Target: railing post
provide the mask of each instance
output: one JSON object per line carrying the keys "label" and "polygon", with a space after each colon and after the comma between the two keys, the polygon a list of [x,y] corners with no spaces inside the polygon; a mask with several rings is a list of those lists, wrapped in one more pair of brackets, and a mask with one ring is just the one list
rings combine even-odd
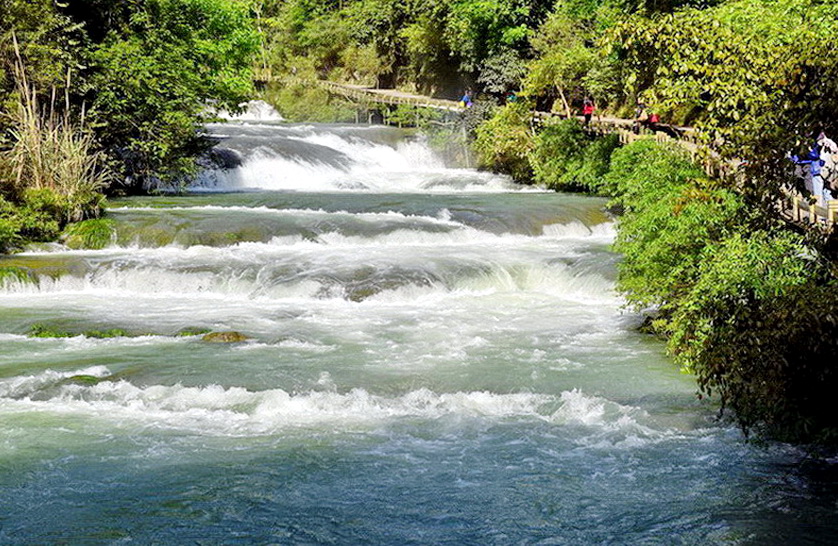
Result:
{"label": "railing post", "polygon": [[829,200],[827,204],[827,217],[829,225],[835,224],[838,219],[838,200]]}

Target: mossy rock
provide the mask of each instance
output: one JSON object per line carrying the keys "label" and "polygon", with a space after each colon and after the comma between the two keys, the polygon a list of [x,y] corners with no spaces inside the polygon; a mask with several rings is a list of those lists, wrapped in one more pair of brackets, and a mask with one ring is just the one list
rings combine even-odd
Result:
{"label": "mossy rock", "polygon": [[58,328],[49,324],[36,323],[31,326],[29,334],[30,337],[43,338],[61,338],[72,337],[76,334]]}
{"label": "mossy rock", "polygon": [[185,337],[201,335],[201,336],[213,332],[209,329],[205,328],[191,327],[181,329],[174,334],[175,337]]}
{"label": "mossy rock", "polygon": [[80,332],[73,332],[61,329],[56,326],[40,323],[32,324],[29,334],[30,337],[46,338],[65,338],[80,335],[90,338],[94,338],[101,339],[119,337],[129,337],[129,333],[122,329],[116,328],[105,330],[91,330]]}
{"label": "mossy rock", "polygon": [[62,383],[67,384],[91,385],[95,385],[102,381],[106,380],[108,378],[104,378],[90,375],[80,374],[66,378]]}
{"label": "mossy rock", "polygon": [[68,225],[62,235],[62,239],[65,245],[72,249],[103,249],[116,241],[116,230],[114,221],[107,219],[92,219]]}
{"label": "mossy rock", "polygon": [[122,329],[116,328],[106,330],[102,331],[96,330],[87,331],[83,332],[83,335],[90,338],[94,338],[101,339],[119,337],[129,337],[128,332]]}
{"label": "mossy rock", "polygon": [[30,270],[21,267],[13,266],[4,266],[0,268],[0,285],[16,282],[32,284],[36,282],[36,279]]}
{"label": "mossy rock", "polygon": [[248,340],[249,338],[243,334],[233,331],[229,331],[227,332],[212,332],[205,334],[202,338],[203,341],[215,343],[236,343]]}

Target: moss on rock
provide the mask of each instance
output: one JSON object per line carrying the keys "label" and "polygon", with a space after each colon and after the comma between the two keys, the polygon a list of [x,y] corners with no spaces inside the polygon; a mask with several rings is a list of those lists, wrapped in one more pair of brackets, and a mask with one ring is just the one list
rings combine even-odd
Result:
{"label": "moss on rock", "polygon": [[88,220],[68,225],[62,235],[62,239],[65,245],[72,249],[101,249],[113,243],[116,239],[116,231],[113,219],[101,219]]}
{"label": "moss on rock", "polygon": [[203,341],[217,343],[233,343],[242,342],[248,340],[249,338],[243,334],[233,331],[229,331],[225,332],[212,332],[205,334],[202,338]]}

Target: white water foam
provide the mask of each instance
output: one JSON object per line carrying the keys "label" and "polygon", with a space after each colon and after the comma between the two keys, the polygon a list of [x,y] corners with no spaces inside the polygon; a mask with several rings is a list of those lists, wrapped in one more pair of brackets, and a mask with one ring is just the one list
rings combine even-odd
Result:
{"label": "white water foam", "polygon": [[271,105],[261,100],[252,100],[245,103],[239,104],[243,111],[237,114],[232,114],[225,110],[218,110],[215,114],[220,118],[235,121],[260,122],[270,121],[274,122],[283,121],[284,119]]}
{"label": "white water foam", "polygon": [[609,243],[613,241],[616,237],[616,223],[612,222],[601,223],[591,226],[587,226],[581,222],[575,221],[575,222],[555,224],[550,224],[543,226],[542,232],[545,237],[560,239],[594,239]]}
{"label": "white water foam", "polygon": [[[422,388],[394,396],[377,395],[359,387],[340,394],[328,373],[321,375],[317,383],[322,389],[293,394],[281,389],[251,391],[243,388],[214,385],[195,387],[155,385],[139,387],[124,380],[108,380],[109,370],[103,365],[70,372],[45,371],[37,375],[0,380],[0,406],[7,410],[52,413],[97,419],[120,426],[175,430],[222,436],[243,436],[277,434],[290,428],[312,428],[350,431],[380,426],[406,419],[437,420],[444,418],[501,420],[526,418],[561,427],[582,427],[590,431],[579,438],[586,445],[595,447],[603,442],[611,446],[660,439],[673,431],[660,431],[641,423],[649,418],[641,409],[622,405],[576,390],[563,392],[559,397],[535,393],[498,394],[482,391],[442,393]],[[91,385],[68,381],[71,377],[81,375],[101,378],[99,384]]]}
{"label": "white water foam", "polygon": [[286,157],[264,146],[251,153],[240,167],[230,170],[204,171],[189,189],[195,191],[224,191],[246,189],[319,192],[345,191],[394,192],[400,193],[425,192],[449,193],[453,190],[475,192],[532,191],[513,184],[508,177],[465,169],[448,169],[423,140],[402,141],[394,147],[343,134],[318,132],[303,126],[297,136],[276,136],[306,143],[333,150],[336,156],[351,158],[351,164],[342,168],[316,158]]}
{"label": "white water foam", "polygon": [[327,211],[323,209],[297,209],[289,208],[277,209],[264,206],[251,207],[231,205],[227,206],[215,205],[204,205],[201,206],[137,207],[133,206],[108,208],[109,212],[154,212],[164,214],[174,211],[204,212],[224,214],[228,212],[235,212],[259,215],[267,215],[285,217],[293,216],[329,219],[343,219],[362,220],[373,224],[382,221],[400,221],[413,225],[418,222],[424,224],[457,227],[466,227],[462,223],[451,220],[450,213],[446,210],[437,217],[404,214],[396,211],[359,213],[340,210],[336,211]]}
{"label": "white water foam", "polygon": [[[537,292],[589,304],[618,305],[611,281],[591,271],[575,271],[572,263],[547,263],[555,256],[574,257],[578,251],[573,245],[554,240],[550,246],[529,237],[516,235],[496,236],[468,228],[461,228],[448,233],[433,233],[399,230],[372,238],[325,233],[315,242],[296,236],[274,238],[270,243],[242,243],[228,247],[193,246],[185,248],[173,246],[148,249],[130,249],[128,254],[112,250],[75,251],[68,254],[85,256],[97,265],[93,271],[82,276],[65,275],[57,278],[42,276],[35,282],[8,281],[1,289],[5,296],[66,293],[109,294],[119,298],[136,297],[147,300],[171,297],[181,298],[191,296],[199,300],[212,297],[236,296],[247,299],[343,298],[343,290],[326,289],[333,284],[341,286],[340,278],[360,280],[357,272],[375,270],[399,283],[371,296],[372,301],[396,303],[434,294],[442,296],[449,293],[476,294]],[[407,288],[397,278],[406,273],[410,274]],[[430,281],[416,285],[421,278]]]}

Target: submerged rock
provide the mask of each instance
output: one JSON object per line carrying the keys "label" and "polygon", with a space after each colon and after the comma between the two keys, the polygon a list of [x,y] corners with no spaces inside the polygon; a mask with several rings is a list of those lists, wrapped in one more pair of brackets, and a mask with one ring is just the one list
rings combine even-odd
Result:
{"label": "submerged rock", "polygon": [[204,168],[213,169],[231,170],[241,166],[244,160],[241,154],[237,151],[232,149],[219,146],[214,146],[199,159],[199,165]]}
{"label": "submerged rock", "polygon": [[202,340],[207,342],[222,343],[233,343],[247,341],[249,338],[243,334],[233,331],[229,331],[227,332],[211,332],[203,336]]}
{"label": "submerged rock", "polygon": [[108,380],[108,378],[99,377],[90,375],[80,374],[69,377],[64,380],[64,383],[86,385],[95,385],[103,381]]}

